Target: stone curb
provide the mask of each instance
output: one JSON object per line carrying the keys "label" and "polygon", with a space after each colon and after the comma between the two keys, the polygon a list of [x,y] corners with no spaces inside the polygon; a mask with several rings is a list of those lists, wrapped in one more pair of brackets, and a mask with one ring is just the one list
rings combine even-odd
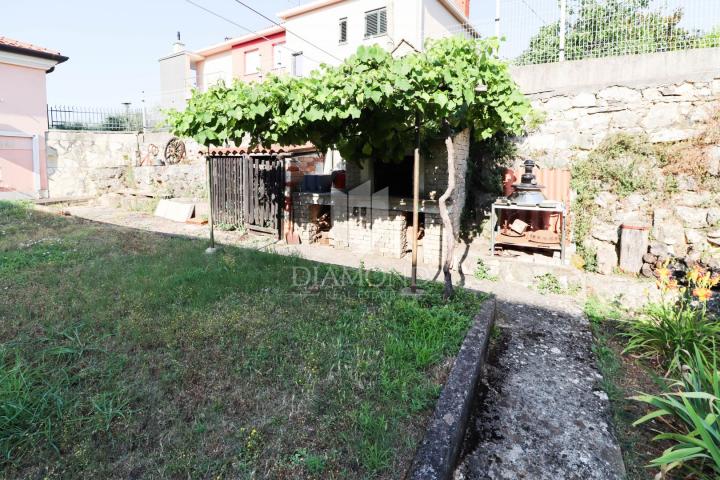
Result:
{"label": "stone curb", "polygon": [[410,469],[405,477],[408,480],[445,480],[451,478],[460,453],[477,388],[478,381],[487,357],[491,329],[495,322],[496,314],[496,300],[494,296],[485,301],[479,313],[475,316],[473,325],[464,340],[438,401],[422,442],[416,452]]}

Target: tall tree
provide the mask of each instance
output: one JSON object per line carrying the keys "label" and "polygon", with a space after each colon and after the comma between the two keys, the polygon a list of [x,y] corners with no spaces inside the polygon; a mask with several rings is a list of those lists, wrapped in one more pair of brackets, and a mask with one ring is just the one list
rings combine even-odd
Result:
{"label": "tall tree", "polygon": [[[426,51],[395,58],[378,46],[364,46],[338,66],[324,65],[304,78],[271,76],[263,82],[249,84],[236,81],[232,86],[216,86],[203,93],[195,92],[184,111],[171,113],[169,117],[174,133],[179,136],[191,136],[204,145],[249,141],[253,145],[313,143],[320,151],[335,147],[350,162],[368,158],[384,162],[399,162],[414,147],[416,117],[420,115],[420,142],[426,146],[443,138],[448,146],[448,187],[441,206],[446,235],[456,239],[458,222],[450,219],[446,203],[452,196],[456,174],[453,159],[453,135],[468,129],[478,139],[486,139],[497,133],[521,134],[530,105],[510,77],[506,63],[497,58],[498,43],[495,39],[483,40],[455,37],[428,43]],[[449,263],[445,269],[446,296],[453,294]],[[463,199],[453,202],[452,215],[459,219]],[[445,262],[452,262],[451,242],[446,242]]]}
{"label": "tall tree", "polygon": [[[683,14],[681,8],[670,12],[651,8],[649,0],[568,0],[568,20],[566,28],[566,40],[565,59],[570,60],[603,57],[615,55],[648,53],[686,48],[692,43],[692,37],[688,31],[678,26]],[[557,21],[542,27],[538,33],[531,38],[529,47],[515,60],[520,64],[532,64],[558,61],[560,50],[560,25]]]}

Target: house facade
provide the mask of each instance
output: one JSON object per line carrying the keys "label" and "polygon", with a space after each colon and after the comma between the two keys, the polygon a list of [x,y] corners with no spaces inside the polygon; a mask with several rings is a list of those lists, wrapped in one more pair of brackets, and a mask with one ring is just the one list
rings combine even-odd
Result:
{"label": "house facade", "polygon": [[377,44],[391,51],[405,43],[420,51],[428,38],[439,38],[463,32],[467,25],[469,12],[469,0],[321,0],[277,13],[287,31],[287,47],[295,53],[296,62],[295,75],[304,75],[318,67],[320,63],[337,64],[356,51],[359,46]]}
{"label": "house facade", "polygon": [[188,51],[178,37],[173,47],[173,53],[160,59],[161,101],[161,108],[183,108],[193,89],[204,91],[211,86],[221,82],[230,85],[235,78],[244,81],[255,81],[260,80],[269,73],[281,74],[287,71],[290,59],[285,43],[285,29],[276,26],[219,43],[196,51]]}
{"label": "house facade", "polygon": [[204,90],[221,81],[229,85],[233,80],[252,81],[260,80],[270,73],[304,76],[321,64],[337,64],[356,51],[360,45],[378,44],[390,51],[404,47],[422,50],[425,40],[466,32],[470,0],[318,0],[307,4],[280,12],[278,25],[239,37],[231,38],[212,46],[191,51],[178,39],[171,54],[160,59],[161,103],[162,108],[183,108],[193,89]]}
{"label": "house facade", "polygon": [[59,63],[65,62],[68,58],[55,51],[5,37],[0,37],[0,198],[36,198],[46,196],[48,187],[46,146],[46,133],[48,128],[47,111],[46,74],[52,72]]}

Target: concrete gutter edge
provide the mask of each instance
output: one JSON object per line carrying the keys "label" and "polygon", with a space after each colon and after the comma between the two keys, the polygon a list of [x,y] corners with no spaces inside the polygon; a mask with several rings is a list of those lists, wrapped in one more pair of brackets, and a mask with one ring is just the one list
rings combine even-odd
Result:
{"label": "concrete gutter edge", "polygon": [[478,382],[487,357],[490,335],[496,316],[496,299],[492,295],[483,304],[464,340],[438,401],[422,442],[416,452],[411,466],[406,476],[406,480],[445,480],[451,478],[460,454],[474,399],[476,394]]}

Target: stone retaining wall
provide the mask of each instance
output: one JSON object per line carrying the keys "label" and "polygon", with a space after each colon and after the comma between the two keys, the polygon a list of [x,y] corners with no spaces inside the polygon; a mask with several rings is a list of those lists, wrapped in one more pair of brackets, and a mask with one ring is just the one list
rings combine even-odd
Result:
{"label": "stone retaining wall", "polygon": [[[652,144],[684,141],[698,136],[705,132],[712,117],[720,111],[720,49],[701,49],[693,52],[671,52],[613,58],[584,60],[540,66],[513,67],[513,75],[536,109],[542,113],[542,121],[535,130],[517,141],[519,158],[535,158],[543,168],[568,167],[574,160],[585,158],[609,136],[621,132],[646,136]],[[643,195],[635,194],[622,199],[608,191],[601,192],[595,200],[603,217],[595,220],[588,243],[597,251],[599,271],[611,274],[618,264],[618,248],[620,225],[626,222],[640,222],[652,227],[650,234],[651,250],[656,259],[664,260],[669,256],[704,260],[720,269],[720,255],[712,255],[713,248],[720,244],[720,192],[706,191],[694,179],[681,175],[673,179],[677,185],[676,193],[671,196],[659,191]],[[704,153],[708,175],[720,176],[720,145],[708,145]],[[645,267],[645,274],[651,273],[651,267]]]}
{"label": "stone retaining wall", "polygon": [[165,145],[173,137],[168,133],[155,133],[95,132],[50,130],[47,136],[49,197],[100,195],[125,189],[132,189],[167,193],[173,196],[195,197],[205,191],[206,180],[204,156],[200,154],[200,146],[190,140],[185,140],[187,158],[181,164],[163,165]]}

